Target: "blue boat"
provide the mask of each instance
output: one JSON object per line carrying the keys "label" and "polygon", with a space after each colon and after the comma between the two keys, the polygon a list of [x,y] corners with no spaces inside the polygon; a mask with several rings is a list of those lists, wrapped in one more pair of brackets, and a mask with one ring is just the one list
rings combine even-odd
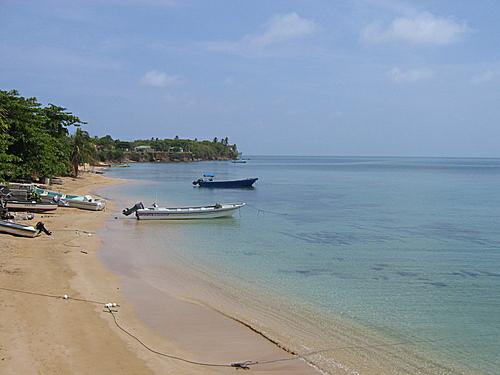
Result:
{"label": "blue boat", "polygon": [[210,188],[251,188],[254,183],[259,179],[257,178],[250,178],[238,180],[224,180],[218,181],[214,180],[215,176],[213,173],[204,173],[203,178],[193,181],[193,185],[201,187]]}

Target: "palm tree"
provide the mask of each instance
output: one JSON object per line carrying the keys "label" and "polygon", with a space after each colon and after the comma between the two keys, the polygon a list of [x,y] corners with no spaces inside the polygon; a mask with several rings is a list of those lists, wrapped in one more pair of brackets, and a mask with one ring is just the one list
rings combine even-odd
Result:
{"label": "palm tree", "polygon": [[72,144],[71,161],[73,176],[76,177],[78,176],[78,169],[79,165],[85,163],[94,161],[95,148],[87,131],[83,131],[79,128],[77,128],[76,132],[72,137]]}

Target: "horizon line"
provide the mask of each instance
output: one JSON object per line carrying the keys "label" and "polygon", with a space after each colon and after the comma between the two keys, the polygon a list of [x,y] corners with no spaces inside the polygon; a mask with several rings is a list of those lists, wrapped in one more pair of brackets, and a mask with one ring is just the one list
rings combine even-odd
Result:
{"label": "horizon line", "polygon": [[245,154],[242,154],[244,160],[245,159],[245,155],[249,156],[268,157],[328,157],[349,158],[347,157],[356,158],[426,158],[461,159],[500,159],[500,156],[453,156],[439,155],[441,156],[433,155],[361,155],[357,154],[347,155],[321,154],[260,154],[249,153]]}

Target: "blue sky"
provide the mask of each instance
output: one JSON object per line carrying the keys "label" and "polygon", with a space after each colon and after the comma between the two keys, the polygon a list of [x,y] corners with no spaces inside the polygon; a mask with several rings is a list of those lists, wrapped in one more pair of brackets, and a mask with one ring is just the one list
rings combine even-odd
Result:
{"label": "blue sky", "polygon": [[128,0],[18,1],[0,0],[0,88],[17,89],[25,96],[35,96],[45,103],[52,102],[67,107],[87,122],[90,133],[127,139],[175,136],[197,138],[229,137],[246,154],[478,156],[500,156],[500,2],[492,0],[467,1],[307,0],[300,1],[176,0]]}

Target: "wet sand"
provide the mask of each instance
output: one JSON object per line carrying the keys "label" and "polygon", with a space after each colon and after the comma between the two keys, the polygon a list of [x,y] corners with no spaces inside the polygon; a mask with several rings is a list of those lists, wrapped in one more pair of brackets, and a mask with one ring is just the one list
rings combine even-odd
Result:
{"label": "wet sand", "polygon": [[[137,314],[156,333],[164,337],[178,349],[191,354],[191,358],[225,362],[249,360],[257,360],[262,363],[253,367],[251,371],[266,371],[273,373],[310,373],[311,368],[302,370],[303,362],[275,348],[268,340],[264,339],[261,349],[247,350],[247,342],[234,336],[243,326],[236,321],[244,322],[262,335],[294,352],[302,354],[308,361],[329,374],[345,375],[350,374],[376,375],[381,374],[444,374],[466,374],[477,373],[446,366],[440,361],[435,360],[413,343],[423,339],[385,330],[383,335],[374,329],[361,325],[346,316],[334,316],[328,311],[279,295],[270,284],[269,288],[241,279],[232,273],[197,260],[190,252],[188,240],[183,236],[181,228],[186,225],[196,225],[188,222],[146,222],[120,216],[120,220],[109,220],[102,235],[105,245],[100,255],[107,267],[120,277],[126,298],[138,307]],[[129,206],[141,198],[118,194],[120,207]],[[262,362],[281,358],[286,360],[274,362],[278,367],[263,366]],[[428,342],[430,350],[439,343]],[[116,189],[103,189],[108,194]]]}
{"label": "wet sand", "polygon": [[[66,294],[72,297],[105,302],[117,302],[120,306],[116,315],[119,324],[155,350],[196,361],[225,364],[257,358],[261,360],[280,358],[292,359],[290,355],[247,327],[205,306],[173,296],[157,295],[152,292],[140,295],[139,303],[130,304],[123,292],[122,280],[103,266],[98,256],[102,240],[95,234],[114,213],[112,202],[108,202],[108,209],[102,213],[61,207],[53,214],[38,214],[33,222],[42,220],[53,233],[51,237],[43,235],[34,239],[0,235],[0,289],[0,340],[0,374],[36,373],[44,374],[65,373],[119,373],[134,374],[157,373],[188,374],[208,374],[233,373],[236,369],[228,367],[205,367],[167,358],[147,350],[116,326],[111,316],[101,305],[10,291],[5,289],[13,289],[62,296]],[[77,193],[89,193],[100,187],[121,182],[100,175],[85,174],[77,179],[65,179],[65,184],[56,190]],[[314,374],[318,372],[300,360],[255,365],[250,371],[262,374]],[[147,310],[149,315],[156,316],[153,324],[145,324],[141,319],[142,310]],[[162,326],[160,334],[155,325]]]}

